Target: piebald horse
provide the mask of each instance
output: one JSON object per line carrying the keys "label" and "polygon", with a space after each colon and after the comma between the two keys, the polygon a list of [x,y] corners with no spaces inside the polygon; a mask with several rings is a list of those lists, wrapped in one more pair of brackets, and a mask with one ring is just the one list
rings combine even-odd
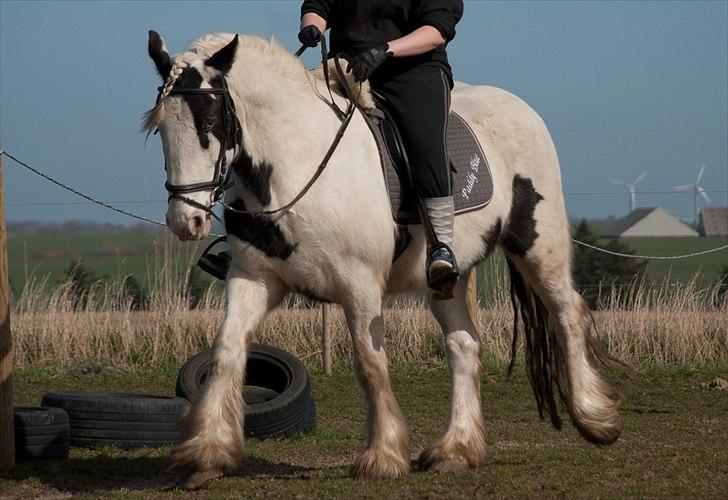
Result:
{"label": "piebald horse", "polygon": [[[211,376],[203,396],[183,420],[183,439],[171,451],[172,464],[187,471],[185,487],[197,488],[241,463],[244,448],[242,391],[248,349],[258,323],[292,291],[341,305],[352,337],[355,371],[367,401],[368,445],[352,466],[354,478],[396,478],[410,472],[410,448],[407,426],[391,388],[383,337],[382,304],[385,294],[426,293],[424,235],[420,225],[411,226],[412,241],[404,253],[393,263],[398,228],[393,220],[376,144],[358,109],[323,173],[300,200],[282,216],[262,213],[290,202],[311,179],[342,123],[332,110],[322,81],[279,44],[256,37],[220,33],[201,36],[183,52],[171,58],[160,36],[150,31],[149,53],[164,81],[157,105],[145,115],[144,129],[160,131],[170,196],[166,218],[169,229],[183,241],[207,238],[211,227],[209,207],[223,193],[219,181],[229,165],[233,181],[225,185],[224,200],[239,211],[225,210],[225,226],[234,259],[226,278],[226,312],[214,341]],[[500,245],[508,258],[516,314],[524,323],[527,366],[540,415],[561,428],[556,400],[561,399],[573,424],[585,439],[598,444],[614,443],[621,431],[620,397],[598,368],[604,356],[591,341],[592,318],[581,296],[574,289],[570,271],[571,243],[555,146],[542,119],[521,99],[499,88],[457,84],[452,94],[452,108],[474,129],[491,168],[494,186],[492,200],[485,208],[456,216],[453,245],[462,274],[453,299],[428,303],[442,330],[451,379],[450,421],[443,436],[424,450],[417,461],[422,468],[483,466],[486,455],[480,388],[482,346],[466,299],[473,268]],[[342,108],[348,103],[342,95],[333,96]]]}

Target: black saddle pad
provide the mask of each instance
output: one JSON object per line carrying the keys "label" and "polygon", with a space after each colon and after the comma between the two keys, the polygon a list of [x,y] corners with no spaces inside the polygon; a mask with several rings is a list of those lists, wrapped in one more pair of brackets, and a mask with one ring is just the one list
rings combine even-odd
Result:
{"label": "black saddle pad", "polygon": [[[447,146],[452,172],[454,202],[456,215],[479,209],[488,204],[492,197],[493,183],[487,160],[477,139],[472,130],[462,117],[451,111],[449,117],[447,132]],[[365,114],[378,146],[383,170],[392,208],[393,219],[400,224],[419,224],[420,220],[407,163],[402,158],[400,154],[391,155],[390,149],[403,148],[402,143],[394,144],[396,134],[381,128],[387,125],[380,113],[373,114],[378,118],[372,118],[372,113]],[[387,131],[388,140],[384,140]],[[393,156],[399,159],[393,162]]]}

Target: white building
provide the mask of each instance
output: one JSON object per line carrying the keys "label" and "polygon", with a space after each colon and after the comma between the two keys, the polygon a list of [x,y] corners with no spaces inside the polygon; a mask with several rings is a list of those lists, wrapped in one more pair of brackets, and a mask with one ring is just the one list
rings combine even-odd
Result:
{"label": "white building", "polygon": [[602,237],[695,237],[699,236],[698,232],[661,207],[651,207],[649,208],[637,208],[611,226],[602,233]]}

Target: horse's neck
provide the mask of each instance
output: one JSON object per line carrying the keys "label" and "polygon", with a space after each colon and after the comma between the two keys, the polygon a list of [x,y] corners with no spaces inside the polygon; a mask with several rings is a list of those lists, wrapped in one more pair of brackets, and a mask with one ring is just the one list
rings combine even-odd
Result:
{"label": "horse's neck", "polygon": [[332,142],[340,123],[329,106],[316,96],[304,73],[301,80],[281,78],[277,75],[258,74],[258,78],[252,80],[246,77],[231,80],[231,90],[237,98],[236,108],[243,132],[243,147],[255,165],[266,164],[272,167],[270,182],[274,201],[284,201],[297,193],[314,172]]}

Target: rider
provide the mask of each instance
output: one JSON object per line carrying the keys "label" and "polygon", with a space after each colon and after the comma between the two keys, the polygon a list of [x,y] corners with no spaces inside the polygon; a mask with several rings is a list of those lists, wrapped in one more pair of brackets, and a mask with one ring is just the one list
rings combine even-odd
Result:
{"label": "rider", "polygon": [[423,222],[428,241],[427,277],[429,286],[435,291],[433,298],[450,298],[458,278],[457,265],[451,246],[453,238],[454,208],[451,176],[445,138],[453,79],[445,48],[455,35],[455,26],[463,14],[463,1],[457,0],[304,0],[301,10],[301,29],[298,37],[302,44],[313,48],[319,43],[326,29],[330,28],[331,55],[344,54],[350,61],[347,68],[357,81],[369,80],[371,87],[387,99],[400,128],[411,166],[414,187],[419,200],[420,213],[430,224]]}

